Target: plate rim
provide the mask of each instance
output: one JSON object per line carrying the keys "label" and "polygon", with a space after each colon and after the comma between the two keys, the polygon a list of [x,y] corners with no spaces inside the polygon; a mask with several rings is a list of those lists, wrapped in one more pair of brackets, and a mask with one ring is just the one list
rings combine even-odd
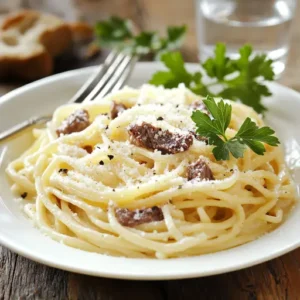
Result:
{"label": "plate rim", "polygon": [[[72,267],[67,264],[58,264],[48,259],[38,258],[31,254],[18,249],[18,248],[11,244],[5,243],[5,239],[3,239],[0,231],[0,246],[4,246],[13,252],[23,257],[31,260],[37,263],[45,265],[49,267],[56,268],[60,270],[67,271],[79,274],[113,279],[132,280],[136,281],[153,280],[176,280],[198,278],[224,274],[227,273],[241,270],[258,265],[265,262],[272,260],[290,252],[300,247],[300,243],[294,245],[286,248],[266,258],[264,257],[253,262],[250,260],[246,263],[237,266],[227,267],[220,267],[216,272],[216,270],[201,272],[201,270],[194,272],[178,274],[149,275],[145,274],[142,276],[139,274],[133,274],[129,272],[120,274],[107,271],[90,271],[84,268]],[[231,247],[230,249],[218,251],[218,253],[226,251],[230,251]],[[172,259],[168,259],[168,261],[176,261],[177,257]],[[84,252],[86,252],[82,250],[73,248],[74,250]],[[123,257],[116,257],[118,260],[119,258],[128,259]],[[96,255],[102,255],[100,254],[95,254]],[[64,245],[66,247],[70,247],[65,245]],[[200,256],[205,256],[205,254]]]}
{"label": "plate rim", "polygon": [[[220,274],[242,269],[262,263],[273,259],[300,247],[300,240],[266,257],[262,257],[259,259],[250,259],[246,262],[228,267],[219,266],[218,270],[214,269],[204,272],[200,270],[188,273],[184,272],[176,275],[175,273],[158,275],[152,274],[143,274],[143,275],[127,272],[127,274],[123,273],[121,274],[110,270],[94,271],[92,272],[88,269],[71,266],[67,263],[66,264],[56,263],[54,259],[47,257],[42,258],[24,250],[22,246],[16,245],[16,243],[5,236],[0,227],[0,244],[5,247],[20,255],[36,262],[44,264],[48,266],[72,272],[89,275],[108,278],[138,280],[170,280],[208,276]],[[79,74],[85,73],[89,74],[98,67],[96,66],[91,66],[56,74],[30,83],[16,89],[0,97],[0,105],[5,102],[29,90],[58,81],[64,78],[75,76],[79,76]],[[276,87],[293,94],[300,100],[300,93],[288,87],[282,85],[276,82],[272,82],[267,85]],[[142,68],[144,66],[156,68],[158,67],[163,68],[163,64],[159,62],[141,62],[137,64]],[[198,67],[198,64],[194,63],[187,63],[187,67]],[[178,259],[170,259],[167,261],[173,261]],[[229,250],[223,250],[218,252],[231,251]]]}

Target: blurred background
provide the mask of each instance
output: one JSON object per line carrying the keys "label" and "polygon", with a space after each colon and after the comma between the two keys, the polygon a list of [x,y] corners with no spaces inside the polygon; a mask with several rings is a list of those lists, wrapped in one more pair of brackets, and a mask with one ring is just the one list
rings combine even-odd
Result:
{"label": "blurred background", "polygon": [[[222,7],[221,4],[230,4],[233,0],[211,0],[207,1],[197,0],[188,0],[184,1],[180,0],[129,0],[0,0],[0,18],[5,18],[6,14],[10,12],[15,12],[21,9],[32,9],[53,14],[68,22],[81,21],[85,22],[93,26],[97,21],[106,19],[112,15],[116,15],[124,18],[128,18],[132,19],[136,27],[140,30],[156,30],[161,33],[164,33],[167,25],[179,25],[186,24],[188,29],[182,51],[186,61],[196,61],[203,52],[203,47],[213,33],[203,30],[209,28],[214,24],[205,24],[201,18],[204,18],[203,13],[204,9],[211,9],[210,12],[214,14],[214,18],[224,19],[223,13],[229,6],[220,11],[215,13],[213,9]],[[295,19],[287,24],[283,31],[265,32],[265,40],[270,39],[271,34],[277,38],[285,36],[289,36],[288,43],[288,48],[290,48],[290,53],[285,71],[281,78],[281,82],[291,87],[297,88],[298,75],[297,70],[300,69],[300,35],[299,31],[300,25],[300,10],[299,6],[288,6],[290,19]],[[101,51],[88,48],[90,43],[81,43],[74,46],[71,52],[64,53],[55,59],[54,73],[100,63],[107,54],[107,50],[101,49]],[[255,3],[256,10],[260,13],[276,5],[280,15],[284,14],[284,7],[276,4],[286,1],[268,0],[235,0],[241,3]],[[247,42],[247,34],[244,34],[241,43]],[[13,80],[15,78],[5,79],[0,79],[1,83]],[[285,2],[294,5],[298,0],[292,0]],[[0,44],[0,67],[1,65],[1,42]],[[251,8],[247,7],[247,14]],[[214,44],[217,40],[218,36],[213,41]],[[221,23],[220,28],[225,27]],[[215,32],[219,32],[218,26]],[[229,32],[233,32],[229,27]],[[241,10],[243,14],[246,12]]]}

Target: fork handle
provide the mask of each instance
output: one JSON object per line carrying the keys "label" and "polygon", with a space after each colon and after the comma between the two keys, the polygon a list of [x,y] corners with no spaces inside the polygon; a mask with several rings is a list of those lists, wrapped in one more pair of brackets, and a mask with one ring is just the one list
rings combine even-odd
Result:
{"label": "fork handle", "polygon": [[38,117],[34,117],[30,119],[20,123],[14,126],[7,130],[0,133],[0,142],[4,141],[4,140],[17,134],[34,125],[39,124],[44,124],[49,121],[51,120],[51,116],[40,116]]}

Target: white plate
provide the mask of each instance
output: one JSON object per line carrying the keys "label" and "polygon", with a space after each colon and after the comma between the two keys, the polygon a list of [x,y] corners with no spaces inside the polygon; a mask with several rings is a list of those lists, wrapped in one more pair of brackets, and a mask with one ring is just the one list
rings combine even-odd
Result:
{"label": "white plate", "polygon": [[[266,261],[292,250],[300,246],[300,205],[296,206],[286,222],[276,230],[250,243],[231,249],[216,253],[193,257],[164,260],[117,258],[77,250],[58,243],[44,236],[36,229],[31,224],[21,212],[10,191],[10,186],[4,171],[9,161],[22,152],[31,143],[26,134],[5,145],[0,146],[0,243],[21,255],[47,265],[75,272],[98,276],[117,278],[142,280],[143,279],[169,279],[198,277],[222,273],[247,267]],[[52,76],[25,86],[6,95],[0,99],[0,131],[35,114],[49,113],[58,106],[65,103],[92,72],[94,68],[86,68]],[[286,149],[287,155],[291,168],[297,169],[300,165],[300,135],[298,118],[300,109],[300,94],[273,82],[270,87],[274,95],[266,101],[269,110],[266,122],[275,129]],[[157,63],[139,63],[135,69],[130,85],[138,86],[147,81],[153,72],[163,67]],[[198,66],[190,64],[189,68],[194,69]]]}

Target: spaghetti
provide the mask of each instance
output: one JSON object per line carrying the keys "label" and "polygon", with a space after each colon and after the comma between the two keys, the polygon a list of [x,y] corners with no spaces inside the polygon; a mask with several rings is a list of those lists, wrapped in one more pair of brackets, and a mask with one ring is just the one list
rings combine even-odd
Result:
{"label": "spaghetti", "polygon": [[[247,148],[243,158],[236,159],[232,157],[227,161],[216,161],[212,153],[212,147],[195,135],[195,125],[190,117],[196,103],[201,104],[201,99],[183,86],[169,90],[144,84],[140,90],[126,88],[92,103],[66,105],[58,108],[47,128],[33,131],[35,142],[22,156],[9,164],[6,171],[14,183],[13,190],[27,196],[23,206],[26,213],[46,235],[69,246],[88,251],[117,256],[144,258],[168,258],[203,254],[233,247],[255,239],[279,225],[295,202],[295,187],[289,175],[281,148],[266,146],[266,154],[260,157]],[[252,109],[244,105],[232,102],[232,119],[226,134],[233,136],[248,116],[260,126],[264,123]],[[172,137],[187,137],[188,145],[171,151],[164,153],[164,138],[158,142],[144,136],[152,127]],[[88,116],[90,122],[77,131],[67,134],[59,128],[78,109],[84,110],[85,115],[81,112],[82,118]],[[148,129],[141,134],[144,143],[133,141],[132,128],[148,124]],[[122,106],[123,110],[110,117],[112,101]],[[188,169],[192,166],[198,168],[196,173]],[[203,176],[203,167],[209,176]]]}

